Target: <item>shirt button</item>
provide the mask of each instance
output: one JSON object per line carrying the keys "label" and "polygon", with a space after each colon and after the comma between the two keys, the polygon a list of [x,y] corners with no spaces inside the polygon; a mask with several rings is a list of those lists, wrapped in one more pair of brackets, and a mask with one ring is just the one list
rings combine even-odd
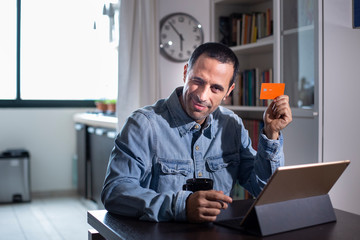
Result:
{"label": "shirt button", "polygon": [[194,148],[197,150],[201,149],[200,148],[198,145]]}
{"label": "shirt button", "polygon": [[199,127],[199,125],[195,125],[195,129],[198,129]]}
{"label": "shirt button", "polygon": [[198,175],[198,177],[202,177],[202,172],[199,172]]}

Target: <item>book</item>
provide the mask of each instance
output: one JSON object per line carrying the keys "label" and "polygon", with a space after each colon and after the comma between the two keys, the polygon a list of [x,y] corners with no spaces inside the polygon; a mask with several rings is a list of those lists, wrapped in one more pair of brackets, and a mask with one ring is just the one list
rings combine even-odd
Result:
{"label": "book", "polygon": [[268,36],[272,34],[272,27],[271,24],[272,26],[271,22],[272,24],[271,17],[271,10],[268,8],[266,12],[266,34],[264,35]]}
{"label": "book", "polygon": [[250,43],[252,43],[256,42],[257,38],[257,23],[256,25],[257,21],[256,23],[257,18],[256,17],[256,13],[253,13],[252,16],[251,22],[252,20],[251,27],[251,34]]}
{"label": "book", "polygon": [[265,37],[266,36],[265,34],[266,24],[265,17],[265,13],[263,12],[261,12],[256,14],[257,18],[257,39],[261,39]]}
{"label": "book", "polygon": [[230,46],[233,46],[238,45],[238,31],[240,31],[240,26],[237,25],[241,23],[237,21],[242,18],[242,14],[240,13],[234,13],[230,15],[231,29],[231,39]]}
{"label": "book", "polygon": [[241,41],[241,45],[243,45],[249,43],[251,31],[251,15],[249,14],[242,14],[241,29],[241,38],[240,36]]}
{"label": "book", "polygon": [[[261,83],[273,83],[272,70],[272,68],[269,69],[264,71],[262,75]],[[265,100],[261,100],[261,106],[268,106],[269,102],[268,100],[264,99]]]}
{"label": "book", "polygon": [[242,19],[240,18],[237,19],[237,23],[236,38],[236,45],[241,45],[241,39]]}

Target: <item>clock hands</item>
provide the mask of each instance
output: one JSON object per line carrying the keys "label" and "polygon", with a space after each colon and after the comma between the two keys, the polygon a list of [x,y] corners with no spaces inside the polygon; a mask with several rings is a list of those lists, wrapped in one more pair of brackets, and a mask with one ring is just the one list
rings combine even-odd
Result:
{"label": "clock hands", "polygon": [[181,39],[182,37],[182,36],[173,25],[170,21],[169,24],[177,34],[177,36],[178,34]]}
{"label": "clock hands", "polygon": [[180,40],[180,50],[182,53],[183,49],[183,43],[184,39],[182,35],[183,34],[180,34],[170,21],[169,24],[173,29],[178,36],[179,36]]}
{"label": "clock hands", "polygon": [[181,33],[180,38],[180,50],[182,53],[183,49],[183,42],[184,40]]}

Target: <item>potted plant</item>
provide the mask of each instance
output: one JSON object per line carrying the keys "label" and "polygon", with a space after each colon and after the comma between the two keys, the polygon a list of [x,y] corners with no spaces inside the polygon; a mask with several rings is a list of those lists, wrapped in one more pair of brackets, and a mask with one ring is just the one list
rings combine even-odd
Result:
{"label": "potted plant", "polygon": [[116,112],[116,99],[108,99],[110,100],[106,100],[105,103],[107,107],[107,113],[112,114]]}
{"label": "potted plant", "polygon": [[97,111],[103,113],[107,111],[107,103],[106,105],[105,100],[96,100],[95,103]]}

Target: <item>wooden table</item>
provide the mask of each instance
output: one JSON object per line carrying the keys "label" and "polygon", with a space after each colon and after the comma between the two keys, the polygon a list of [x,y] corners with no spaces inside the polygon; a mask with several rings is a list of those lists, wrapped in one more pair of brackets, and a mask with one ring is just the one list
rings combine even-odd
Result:
{"label": "wooden table", "polygon": [[[184,222],[163,222],[159,223],[142,221],[132,218],[116,215],[109,213],[105,210],[88,211],[88,223],[95,229],[106,239],[111,240],[125,239],[134,240],[154,240],[201,239],[211,240],[214,239],[230,240],[235,239],[254,239],[281,240],[294,240],[299,239],[304,240],[313,240],[311,239],[322,240],[330,239],[337,240],[343,240],[360,239],[360,216],[358,215],[335,209],[335,213],[337,217],[337,222],[328,223],[302,229],[265,237],[259,237],[211,223],[195,224]],[[243,201],[234,201],[232,212],[227,214],[233,215],[234,211],[243,212],[247,209],[249,204]]]}

